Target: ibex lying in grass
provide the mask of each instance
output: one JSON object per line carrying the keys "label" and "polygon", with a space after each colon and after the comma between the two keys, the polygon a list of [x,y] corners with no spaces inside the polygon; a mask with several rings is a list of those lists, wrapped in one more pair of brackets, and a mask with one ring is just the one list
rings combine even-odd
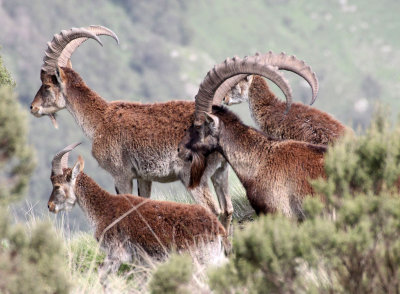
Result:
{"label": "ibex lying in grass", "polygon": [[[145,104],[119,101],[111,102],[106,101],[86,85],[78,73],[68,66],[70,57],[76,46],[66,47],[72,42],[88,38],[98,39],[96,33],[81,28],[68,30],[54,36],[53,42],[49,43],[41,73],[42,84],[31,105],[31,113],[38,117],[45,115],[50,116],[54,122],[56,112],[65,108],[70,112],[85,133],[92,141],[92,153],[101,167],[108,171],[114,178],[117,193],[132,193],[132,179],[138,179],[139,196],[150,197],[151,181],[168,182],[179,180],[188,188],[191,167],[178,158],[177,146],[191,124],[195,106],[194,102],[184,101],[171,101],[164,103]],[[213,198],[208,186],[208,180],[210,176],[214,186],[222,209],[224,226],[229,224],[233,210],[230,198],[228,194],[228,166],[221,156],[216,152],[209,155],[207,167],[198,187],[189,190],[197,202],[208,208],[217,215],[221,213],[219,206]],[[269,78],[277,83],[283,90],[290,103],[290,88],[280,75],[274,75]]]}
{"label": "ibex lying in grass", "polygon": [[[315,108],[299,103],[293,103],[288,113],[284,113],[285,108],[285,104],[279,100],[270,90],[267,83],[261,76],[253,75],[245,76],[241,75],[231,79],[230,84],[236,83],[224,98],[223,102],[228,105],[240,103],[244,101],[248,101],[251,114],[258,127],[266,134],[277,138],[298,140],[316,144],[322,144],[326,145],[334,142],[339,138],[343,136],[346,130],[345,126],[330,115]],[[270,52],[262,56],[267,59],[279,59],[282,63],[277,67],[280,69],[288,69],[303,76],[309,83],[313,91],[313,103],[316,97],[318,89],[318,83],[314,72],[301,61],[292,56],[288,56],[282,53],[277,56]]]}
{"label": "ibex lying in grass", "polygon": [[[208,73],[201,85],[196,98],[196,107],[195,120],[179,147],[179,155],[182,159],[192,162],[191,173],[191,185],[196,186],[206,166],[206,160],[208,155],[216,151],[220,152],[232,167],[243,185],[250,203],[257,213],[267,213],[279,211],[288,216],[302,218],[302,199],[307,195],[313,195],[313,190],[308,180],[325,176],[324,167],[324,154],[327,147],[323,145],[316,145],[304,142],[288,140],[284,141],[269,138],[263,133],[253,128],[244,125],[236,115],[221,106],[211,106],[215,91],[226,79],[238,74],[254,74],[264,75],[265,64],[257,55],[243,60],[236,58],[232,60],[228,59]],[[226,95],[221,91],[219,95]]]}
{"label": "ibex lying in grass", "polygon": [[85,163],[80,156],[72,169],[67,167],[68,157],[69,152],[79,144],[71,144],[56,154],[52,161],[51,181],[53,188],[48,204],[49,210],[54,213],[64,210],[70,210],[77,202],[94,227],[95,237],[105,251],[107,255],[103,270],[116,272],[122,262],[129,262],[134,258],[140,258],[143,252],[154,258],[161,259],[167,255],[171,250],[182,251],[188,251],[201,262],[205,263],[222,261],[224,257],[224,248],[229,250],[229,242],[226,237],[226,231],[215,216],[200,205],[193,205],[164,201],[157,201],[127,194],[113,195],[102,189],[88,176],[82,172]]}

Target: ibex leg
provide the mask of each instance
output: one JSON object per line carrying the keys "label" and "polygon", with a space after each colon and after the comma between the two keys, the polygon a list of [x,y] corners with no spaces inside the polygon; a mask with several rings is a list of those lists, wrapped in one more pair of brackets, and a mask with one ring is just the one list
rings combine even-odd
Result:
{"label": "ibex leg", "polygon": [[145,180],[141,179],[137,179],[138,187],[138,195],[142,197],[149,198],[150,198],[151,194],[151,190],[152,182],[150,181]]}
{"label": "ibex leg", "polygon": [[132,192],[133,185],[132,184],[132,179],[130,178],[116,178],[115,181],[115,189],[117,194],[131,194]]}
{"label": "ibex leg", "polygon": [[211,179],[219,201],[219,203],[222,209],[221,222],[224,226],[228,233],[229,232],[230,226],[232,220],[233,208],[231,198],[229,194],[228,183],[228,176],[229,166],[227,162],[223,160],[220,167],[218,168],[212,176]]}

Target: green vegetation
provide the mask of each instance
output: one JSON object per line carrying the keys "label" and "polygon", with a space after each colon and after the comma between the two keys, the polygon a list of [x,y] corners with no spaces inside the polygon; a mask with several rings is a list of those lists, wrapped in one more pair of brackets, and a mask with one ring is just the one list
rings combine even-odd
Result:
{"label": "green vegetation", "polygon": [[21,198],[26,191],[29,182],[29,178],[35,165],[34,163],[32,147],[27,145],[26,113],[22,111],[21,107],[13,91],[14,82],[9,73],[4,66],[0,55],[0,204],[12,201]]}
{"label": "green vegetation", "polygon": [[347,196],[359,192],[370,195],[379,194],[379,192],[392,192],[397,194],[400,187],[400,124],[393,129],[390,122],[385,118],[390,112],[379,107],[371,125],[364,134],[360,135],[354,141],[354,137],[351,133],[343,140],[333,148],[329,149],[325,162],[325,167],[329,177],[327,181],[317,181],[315,184],[324,194],[331,198],[334,195],[340,195]]}
{"label": "green vegetation", "polygon": [[191,293],[188,289],[184,289],[190,281],[192,277],[193,271],[193,267],[192,262],[189,256],[183,255],[182,256],[176,255],[172,255],[166,263],[159,266],[152,276],[149,286],[151,294],[172,294],[176,293],[178,294]]}
{"label": "green vegetation", "polygon": [[[0,4],[0,43],[7,71],[0,60],[0,293],[98,293],[103,291],[97,271],[105,256],[89,233],[72,234],[63,227],[88,230],[87,220],[75,208],[70,216],[71,223],[62,222],[56,230],[50,222],[33,221],[23,224],[12,222],[7,207],[29,194],[28,202],[33,203],[34,215],[47,210],[46,203],[50,194],[49,167],[52,156],[62,147],[77,141],[84,141],[79,151],[84,157],[88,173],[103,187],[110,191],[114,190],[111,176],[101,169],[90,153],[90,145],[67,110],[59,113],[59,131],[53,128],[48,118],[37,119],[28,114],[29,106],[40,84],[39,73],[46,42],[62,29],[100,23],[114,30],[122,43],[117,47],[112,39],[103,37],[104,48],[90,40],[78,49],[72,59],[73,66],[82,76],[88,85],[108,100],[121,99],[129,101],[153,102],[174,99],[192,99],[201,80],[213,64],[233,55],[242,56],[269,50],[294,54],[312,66],[320,81],[320,92],[315,106],[332,113],[343,122],[366,129],[361,135],[350,135],[330,149],[326,157],[327,178],[312,182],[325,204],[317,199],[307,199],[304,204],[307,219],[299,224],[278,215],[261,217],[251,222],[254,215],[236,178],[232,176],[230,188],[234,203],[236,224],[233,241],[234,253],[222,268],[208,271],[191,264],[186,257],[173,256],[166,264],[127,265],[116,275],[108,277],[110,293],[187,292],[197,289],[219,293],[286,293],[290,292],[319,293],[345,292],[362,293],[391,293],[400,291],[399,267],[400,245],[400,200],[398,196],[400,184],[400,125],[392,126],[390,116],[386,110],[378,111],[369,129],[372,106],[378,101],[396,110],[400,106],[399,94],[400,41],[395,37],[400,27],[400,19],[393,13],[400,10],[400,2],[394,0],[372,1],[263,0],[249,1],[185,1],[105,0],[99,5],[83,1],[40,0],[2,0]],[[179,183],[156,185],[154,198],[192,202]],[[309,102],[310,91],[300,79],[288,73],[296,101]],[[250,123],[246,104],[233,108]]]}
{"label": "green vegetation", "polygon": [[0,232],[0,293],[69,293],[70,283],[67,277],[67,269],[64,257],[61,253],[63,249],[63,241],[57,236],[55,231],[50,222],[40,222],[28,231],[27,225],[12,225],[8,218],[8,214],[5,208],[1,207]]}
{"label": "green vegetation", "polygon": [[34,166],[34,155],[31,147],[26,144],[26,115],[21,109],[12,91],[13,80],[3,66],[0,57],[0,184],[0,293],[68,293],[69,285],[66,273],[66,265],[60,252],[63,247],[62,242],[49,222],[40,222],[30,227],[20,224],[12,224],[5,205],[22,198],[26,192],[27,185]]}
{"label": "green vegetation", "polygon": [[320,202],[307,203],[315,217],[310,217],[300,225],[281,216],[267,216],[259,218],[237,234],[234,239],[234,255],[227,265],[210,273],[210,286],[217,293],[380,293],[392,293],[400,290],[400,275],[398,269],[400,250],[400,218],[400,199],[381,194],[378,198],[361,195],[352,199],[348,198],[342,199],[340,208],[337,209],[336,219],[332,220],[321,212]]}

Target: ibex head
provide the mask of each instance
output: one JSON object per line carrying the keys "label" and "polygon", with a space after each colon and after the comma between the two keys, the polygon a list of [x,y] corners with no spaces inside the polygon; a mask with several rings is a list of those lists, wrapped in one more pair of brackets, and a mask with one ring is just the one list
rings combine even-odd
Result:
{"label": "ibex head", "polygon": [[67,164],[68,162],[68,153],[81,143],[76,143],[70,145],[66,147],[55,155],[52,161],[52,170],[50,179],[53,187],[51,195],[48,202],[48,208],[50,212],[57,213],[62,210],[70,210],[74,206],[76,202],[75,187],[75,182],[78,175],[84,168],[84,163],[83,158],[79,156],[77,161],[72,169],[68,168]]}
{"label": "ibex head", "polygon": [[[238,104],[249,100],[249,89],[251,85],[253,79],[253,75],[249,75],[239,81],[226,95],[223,99],[223,103],[227,105],[229,105]],[[240,75],[239,78],[241,78]],[[237,77],[232,78],[233,79]]]}
{"label": "ibex head", "polygon": [[[303,61],[298,59],[294,56],[290,56],[284,53],[274,54],[271,51],[261,57],[265,63],[275,67],[280,70],[285,70],[293,72],[304,78],[308,83],[312,90],[312,98],[311,103],[312,105],[317,96],[319,86],[317,77],[310,67]],[[253,75],[238,75],[225,81],[221,87],[224,87],[224,83],[232,88],[230,89],[223,99],[223,103],[229,105],[241,103],[249,100],[249,89],[253,80]]]}
{"label": "ibex head", "polygon": [[190,180],[189,187],[193,188],[197,187],[206,168],[206,157],[210,154],[218,150],[218,142],[222,124],[217,116],[209,113],[204,113],[205,117],[205,122],[200,128],[193,125],[191,126],[181,141],[178,147],[178,155],[183,161],[191,163]]}
{"label": "ibex head", "polygon": [[45,115],[49,116],[54,126],[57,128],[57,123],[55,117],[56,112],[66,107],[65,76],[62,67],[72,67],[70,59],[76,48],[89,38],[94,39],[101,45],[103,45],[97,35],[107,35],[112,37],[119,43],[117,36],[110,30],[101,26],[90,26],[86,28],[73,28],[68,30],[64,30],[59,34],[54,35],[53,41],[49,42],[43,59],[43,63],[40,76],[42,84],[30,106],[32,114],[38,117]]}
{"label": "ibex head", "polygon": [[[206,162],[205,158],[209,153],[219,150],[219,140],[224,128],[224,124],[217,116],[212,114],[212,104],[218,104],[237,83],[244,79],[249,86],[252,80],[252,75],[248,79],[247,76],[255,74],[262,76],[274,82],[282,90],[285,95],[287,103],[287,112],[290,108],[292,100],[292,92],[288,82],[279,71],[280,68],[298,72],[299,66],[305,63],[297,60],[294,56],[287,56],[284,54],[275,55],[270,52],[264,55],[257,54],[243,59],[236,57],[226,60],[209,71],[200,85],[198,92],[195,98],[195,119],[192,127],[188,130],[179,147],[178,154],[180,158],[186,161],[191,161],[191,175],[190,186],[195,187],[204,171]],[[318,85],[315,74],[308,70],[306,74],[301,75],[313,84],[313,96],[315,98]],[[223,108],[215,108],[215,110],[226,112]],[[241,92],[237,96],[244,97]],[[236,91],[243,92],[240,88]]]}

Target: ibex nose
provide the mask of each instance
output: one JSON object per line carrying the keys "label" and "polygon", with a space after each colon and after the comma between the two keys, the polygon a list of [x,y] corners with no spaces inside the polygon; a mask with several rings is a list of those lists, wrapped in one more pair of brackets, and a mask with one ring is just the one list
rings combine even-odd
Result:
{"label": "ibex nose", "polygon": [[50,212],[55,212],[55,206],[54,202],[50,201],[52,202],[48,202],[48,208]]}
{"label": "ibex nose", "polygon": [[30,112],[35,115],[37,115],[40,109],[39,107],[31,105],[30,108]]}

